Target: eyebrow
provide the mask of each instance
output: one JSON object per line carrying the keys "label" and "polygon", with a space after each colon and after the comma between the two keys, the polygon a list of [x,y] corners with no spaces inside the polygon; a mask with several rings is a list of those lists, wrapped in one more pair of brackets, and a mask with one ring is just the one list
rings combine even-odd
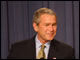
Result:
{"label": "eyebrow", "polygon": [[[47,24],[52,24],[50,23],[44,23]],[[58,24],[56,23],[51,23],[54,24]]]}
{"label": "eyebrow", "polygon": [[54,25],[58,23],[53,23]]}
{"label": "eyebrow", "polygon": [[56,23],[51,23],[53,24],[49,23],[45,23],[45,25],[51,25],[49,24],[54,25],[58,24]]}

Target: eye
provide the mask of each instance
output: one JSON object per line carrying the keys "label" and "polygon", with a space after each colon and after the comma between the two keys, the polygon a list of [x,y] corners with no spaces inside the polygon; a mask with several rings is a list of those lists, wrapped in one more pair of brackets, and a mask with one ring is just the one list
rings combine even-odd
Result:
{"label": "eye", "polygon": [[56,26],[58,24],[55,23],[53,24],[52,25],[52,26]]}
{"label": "eye", "polygon": [[49,24],[45,24],[45,26],[49,26]]}

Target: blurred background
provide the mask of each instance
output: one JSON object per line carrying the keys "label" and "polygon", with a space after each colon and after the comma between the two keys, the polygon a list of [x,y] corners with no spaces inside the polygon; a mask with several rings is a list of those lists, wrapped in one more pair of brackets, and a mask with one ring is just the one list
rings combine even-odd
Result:
{"label": "blurred background", "polygon": [[6,59],[9,53],[10,48],[13,43],[28,39],[29,39],[35,35],[36,34],[34,30],[33,29],[32,25],[33,15],[36,10],[43,7],[49,8],[55,11],[57,16],[57,23],[58,27],[57,30],[57,34],[55,38],[56,39],[67,44],[71,46],[75,49],[75,58],[78,59],[79,59],[79,1],[1,1],[1,59]]}

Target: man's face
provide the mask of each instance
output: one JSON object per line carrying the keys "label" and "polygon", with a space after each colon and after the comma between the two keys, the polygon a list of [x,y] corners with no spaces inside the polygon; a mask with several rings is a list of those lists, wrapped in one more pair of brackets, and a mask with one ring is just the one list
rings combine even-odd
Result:
{"label": "man's face", "polygon": [[55,37],[56,33],[57,25],[55,24],[57,24],[55,15],[44,14],[40,16],[40,21],[39,25],[37,25],[34,23],[33,23],[35,31],[38,33],[38,39],[41,40],[51,40]]}

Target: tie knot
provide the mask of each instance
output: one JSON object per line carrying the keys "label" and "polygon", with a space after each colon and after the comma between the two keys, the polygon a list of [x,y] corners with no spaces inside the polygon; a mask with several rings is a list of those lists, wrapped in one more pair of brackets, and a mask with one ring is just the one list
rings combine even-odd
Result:
{"label": "tie knot", "polygon": [[43,49],[46,47],[43,43],[41,46],[42,50]]}

